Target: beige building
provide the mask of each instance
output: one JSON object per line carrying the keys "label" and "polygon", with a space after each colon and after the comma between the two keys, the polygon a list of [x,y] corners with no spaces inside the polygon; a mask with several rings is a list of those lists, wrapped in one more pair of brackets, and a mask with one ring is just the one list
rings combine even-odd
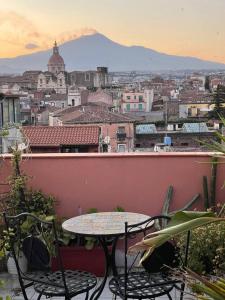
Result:
{"label": "beige building", "polygon": [[152,106],[154,95],[153,90],[147,90],[146,88],[146,90],[139,92],[141,91],[134,91],[124,92],[122,96],[122,101],[121,108],[123,113],[132,112],[149,112],[152,110]]}
{"label": "beige building", "polygon": [[49,70],[45,72],[41,72],[38,76],[37,90],[39,91],[44,90],[53,90],[57,93],[63,94],[67,93],[67,85],[68,81],[67,78],[67,74],[65,71],[65,66],[63,58],[60,56],[58,47],[56,43],[56,41],[53,48],[53,53],[50,58],[47,65],[48,69]]}

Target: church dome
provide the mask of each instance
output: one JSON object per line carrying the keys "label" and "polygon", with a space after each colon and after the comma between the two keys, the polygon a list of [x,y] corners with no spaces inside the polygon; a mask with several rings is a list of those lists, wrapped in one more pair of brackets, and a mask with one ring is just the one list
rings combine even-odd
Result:
{"label": "church dome", "polygon": [[55,53],[53,53],[48,62],[48,64],[64,64],[64,60],[63,59],[59,54]]}
{"label": "church dome", "polygon": [[58,73],[60,71],[65,71],[65,66],[64,61],[62,57],[59,53],[58,47],[56,41],[53,48],[53,53],[50,58],[48,62],[48,71],[54,73]]}

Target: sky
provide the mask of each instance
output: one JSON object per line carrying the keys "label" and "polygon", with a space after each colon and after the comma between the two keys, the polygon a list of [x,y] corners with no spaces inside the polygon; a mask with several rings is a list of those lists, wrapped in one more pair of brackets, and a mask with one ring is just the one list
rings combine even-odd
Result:
{"label": "sky", "polygon": [[59,44],[83,35],[98,32],[117,42],[127,46],[138,45],[169,54],[198,57],[203,59],[225,63],[225,0],[62,0],[0,0],[0,57],[13,57],[51,48],[55,39]]}

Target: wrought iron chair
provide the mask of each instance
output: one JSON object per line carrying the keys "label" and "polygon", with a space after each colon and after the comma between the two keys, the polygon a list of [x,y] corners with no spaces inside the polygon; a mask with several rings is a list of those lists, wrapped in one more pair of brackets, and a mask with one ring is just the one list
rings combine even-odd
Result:
{"label": "wrought iron chair", "polygon": [[[96,276],[90,273],[83,271],[64,270],[58,240],[56,228],[54,220],[52,221],[44,221],[33,215],[28,213],[24,213],[14,216],[10,216],[3,214],[8,234],[11,252],[15,261],[20,285],[23,296],[25,300],[29,300],[26,289],[32,285],[38,295],[37,299],[41,299],[42,296],[51,297],[55,296],[62,297],[67,300],[71,299],[76,296],[82,293],[86,293],[86,300],[88,299],[90,290],[96,286],[97,282]],[[28,262],[28,272],[24,273],[21,269],[18,260],[18,254],[17,250],[23,252]],[[58,267],[59,271],[53,272],[50,269],[50,257],[49,250],[54,251],[57,257]]]}
{"label": "wrought iron chair", "polygon": [[[173,278],[168,271],[168,266],[172,268],[178,266],[178,262],[181,258],[178,254],[178,249],[171,242],[167,242],[158,248],[156,248],[152,255],[143,263],[143,267],[138,270],[134,268],[138,255],[135,256],[132,264],[129,267],[127,262],[128,246],[128,240],[134,236],[134,231],[141,233],[145,236],[149,230],[153,229],[155,223],[160,224],[160,223],[171,220],[168,216],[155,216],[141,223],[130,225],[125,222],[125,244],[124,249],[125,253],[124,262],[124,274],[115,274],[109,283],[109,288],[114,295],[114,299],[118,297],[125,300],[128,299],[153,299],[165,295],[171,300],[173,299],[170,294],[174,287],[178,288],[181,292],[180,299],[183,299],[184,284],[179,280]],[[185,257],[185,261],[183,264],[187,263]]]}

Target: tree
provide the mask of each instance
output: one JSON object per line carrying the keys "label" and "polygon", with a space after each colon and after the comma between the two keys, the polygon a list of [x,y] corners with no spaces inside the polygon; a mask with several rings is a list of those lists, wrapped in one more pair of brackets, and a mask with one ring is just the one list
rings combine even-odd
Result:
{"label": "tree", "polygon": [[215,105],[213,111],[211,111],[210,116],[212,118],[218,119],[221,117],[219,116],[225,117],[225,86],[219,85],[218,84],[217,88],[216,92],[215,92],[213,101]]}
{"label": "tree", "polygon": [[210,79],[208,75],[207,75],[205,79],[205,89],[209,91],[210,89]]}

